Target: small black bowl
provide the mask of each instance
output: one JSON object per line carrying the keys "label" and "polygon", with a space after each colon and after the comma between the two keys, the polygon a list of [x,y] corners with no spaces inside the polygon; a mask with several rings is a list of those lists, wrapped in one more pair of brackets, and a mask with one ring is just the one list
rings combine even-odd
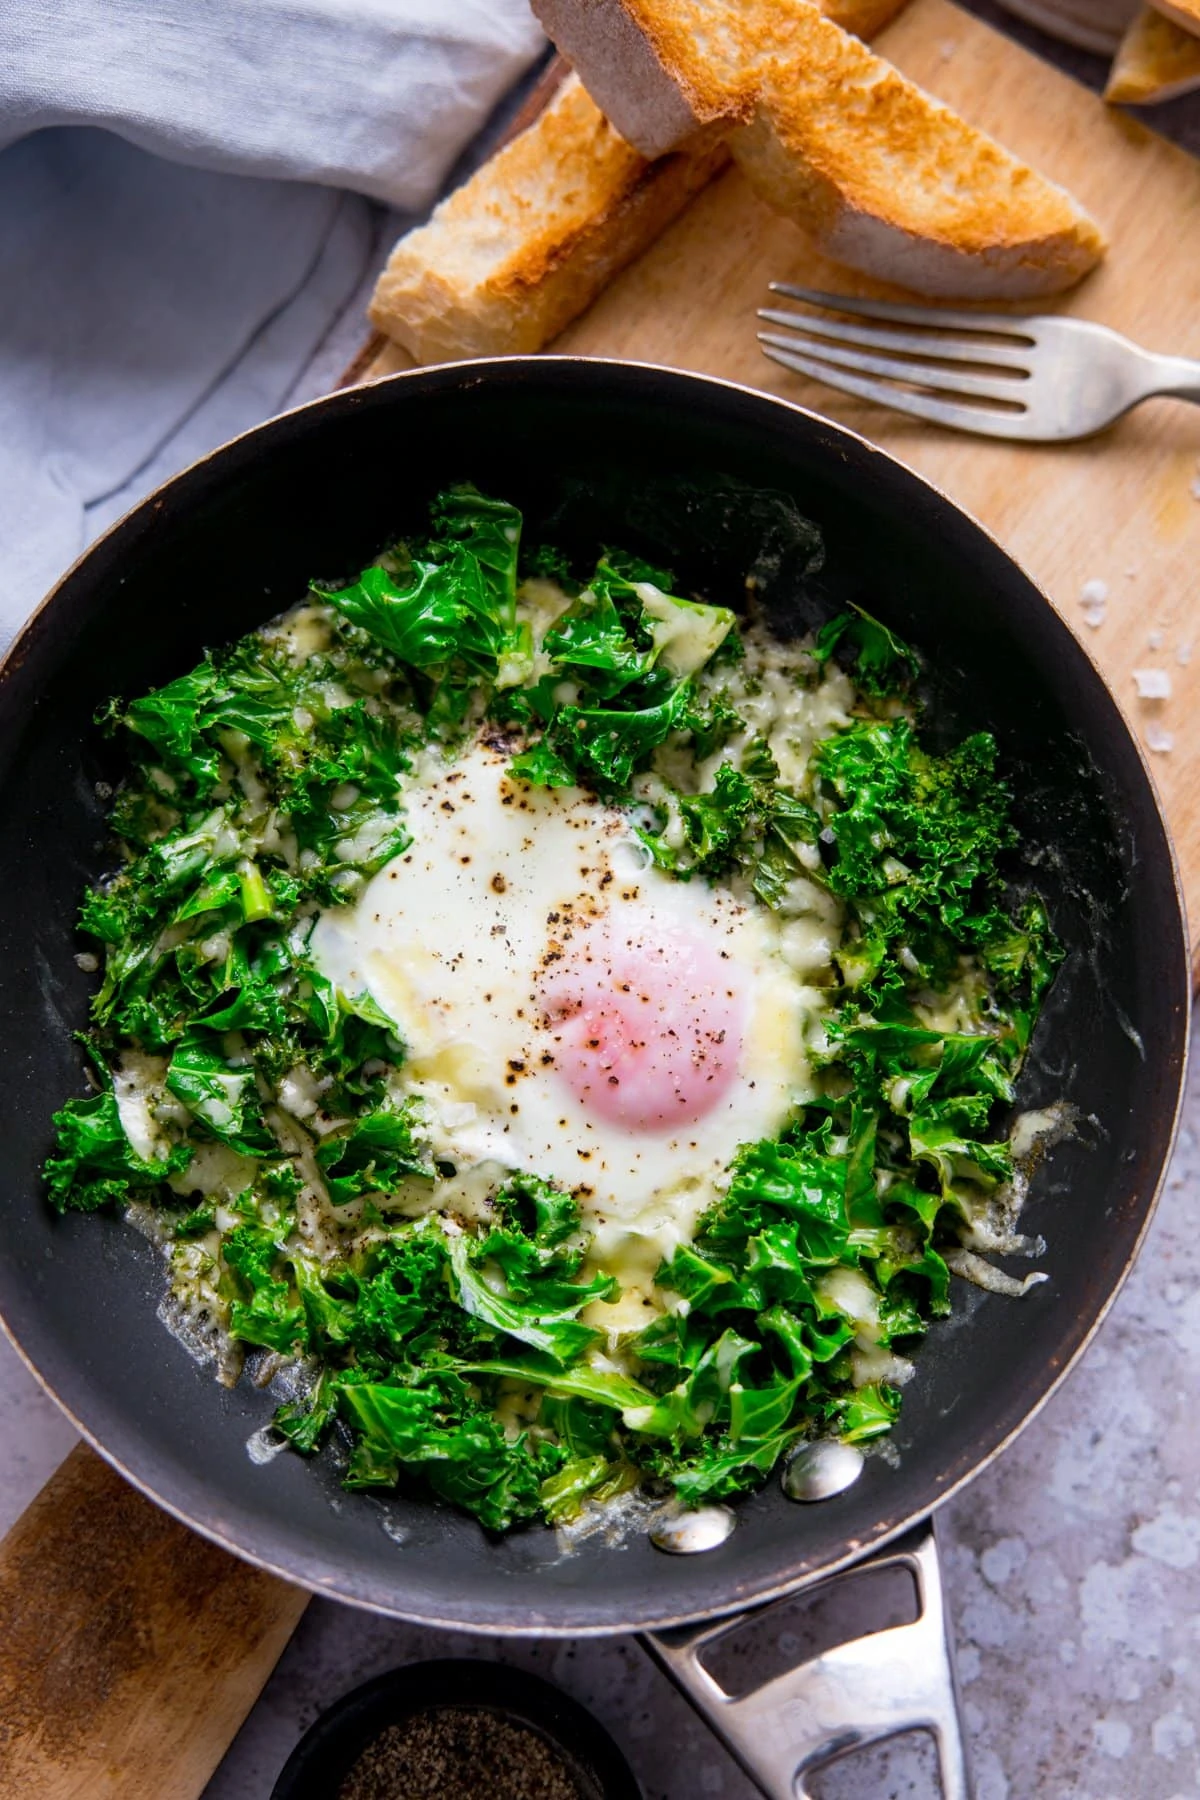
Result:
{"label": "small black bowl", "polygon": [[540,1677],[508,1666],[479,1660],[447,1659],[416,1664],[386,1673],[354,1689],[322,1714],[299,1742],[276,1781],[270,1800],[336,1800],[342,1783],[368,1748],[388,1727],[407,1722],[416,1715],[453,1709],[491,1712],[534,1733],[558,1753],[579,1790],[580,1800],[641,1800],[641,1790],[617,1745],[588,1711]]}

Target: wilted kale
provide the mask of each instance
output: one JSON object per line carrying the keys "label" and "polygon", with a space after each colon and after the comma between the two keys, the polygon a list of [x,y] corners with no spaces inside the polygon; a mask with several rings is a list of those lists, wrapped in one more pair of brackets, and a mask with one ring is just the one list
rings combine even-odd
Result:
{"label": "wilted kale", "polygon": [[[541,650],[551,669],[531,686],[508,688],[497,695],[492,707],[499,720],[538,734],[533,746],[514,760],[513,772],[532,782],[550,786],[579,783],[608,798],[627,797],[631,776],[672,733],[689,729],[693,692],[691,675],[726,645],[736,631],[733,612],[672,595],[670,573],[612,551],[602,558],[583,589],[545,637]],[[564,685],[574,690],[574,700],[563,700]]]}
{"label": "wilted kale", "polygon": [[62,1211],[68,1206],[85,1211],[96,1210],[115,1201],[125,1201],[142,1192],[153,1192],[172,1175],[185,1170],[192,1156],[187,1143],[175,1144],[163,1158],[146,1159],[138,1155],[125,1132],[113,1092],[104,1090],[85,1100],[72,1100],[53,1117],[57,1135],[56,1152],[45,1164],[45,1177],[51,1202]]}
{"label": "wilted kale", "polygon": [[[818,684],[835,655],[855,684],[852,717],[818,743],[800,784],[785,783],[771,746],[738,711],[740,640],[732,611],[675,594],[671,573],[610,549],[587,571],[545,546],[521,553],[521,516],[511,505],[459,487],[438,497],[427,535],[404,542],[346,586],[317,588],[309,621],[254,633],[151,694],[105,709],[131,767],[112,807],[122,866],[84,898],[80,925],[105,954],[88,1043],[99,1090],[60,1109],[45,1182],[58,1209],[151,1204],[171,1237],[176,1285],[201,1296],[235,1340],[292,1363],[302,1377],[274,1424],[305,1455],[341,1433],[349,1487],[422,1480],[496,1531],[538,1516],[557,1523],[646,1479],[694,1504],[756,1486],[798,1437],[825,1434],[860,1443],[888,1431],[899,1407],[899,1358],[950,1305],[945,1247],[1013,1171],[999,1126],[1058,955],[1042,903],[1005,879],[1016,834],[993,739],[978,733],[941,756],[924,746],[911,693],[917,659],[880,621],[853,610],[820,631],[799,678]],[[517,738],[509,773],[535,786],[582,786],[626,808],[661,747],[688,750],[704,776],[635,811],[634,825],[659,867],[678,878],[730,881],[773,909],[814,883],[842,909],[813,1096],[774,1139],[740,1146],[719,1200],[655,1276],[665,1309],[614,1347],[587,1309],[616,1299],[618,1281],[593,1263],[577,1200],[532,1172],[511,1174],[470,1221],[438,1208],[438,1182],[456,1172],[433,1157],[420,1101],[404,1089],[405,1045],[370,995],[340,993],[313,961],[308,944],[318,912],[353,900],[371,875],[408,847],[402,785],[418,748],[460,737],[484,722]],[[561,583],[564,607],[537,642],[518,602],[518,569]],[[192,1168],[217,1155],[237,1173],[237,1199],[215,1202]],[[948,993],[957,997],[955,1029],[934,1022]],[[312,1225],[333,1213],[336,1249]]]}

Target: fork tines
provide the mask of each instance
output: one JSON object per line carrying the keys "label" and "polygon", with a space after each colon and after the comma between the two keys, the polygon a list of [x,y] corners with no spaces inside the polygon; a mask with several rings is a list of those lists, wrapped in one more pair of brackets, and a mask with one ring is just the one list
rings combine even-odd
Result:
{"label": "fork tines", "polygon": [[[771,283],[772,292],[848,317],[765,308],[758,315],[766,324],[787,327],[786,333],[767,331],[758,334],[764,353],[780,364],[855,395],[937,422],[997,435],[1008,435],[1025,408],[1019,385],[1029,377],[1029,352],[1034,340],[1019,317],[935,308],[824,292],[783,283]],[[938,399],[942,392],[956,395],[961,404]],[[862,324],[857,318],[881,323]]]}

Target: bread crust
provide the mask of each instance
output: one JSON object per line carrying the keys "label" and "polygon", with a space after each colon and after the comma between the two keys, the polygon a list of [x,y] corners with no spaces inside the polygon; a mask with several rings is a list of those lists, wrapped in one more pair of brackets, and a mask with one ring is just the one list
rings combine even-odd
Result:
{"label": "bread crust", "polygon": [[[749,118],[754,102],[753,60],[762,51],[786,53],[794,0],[629,0],[532,0],[533,10],[554,43],[581,74],[592,97],[627,139],[650,158],[662,155],[700,137],[716,135],[733,120]],[[818,11],[845,30],[862,38],[872,36],[901,11],[909,0],[811,0]]]}
{"label": "bread crust", "polygon": [[579,314],[609,280],[645,248],[729,158],[720,142],[649,161],[619,136],[575,77],[571,77],[541,116],[445,201],[426,224],[400,240],[379,279],[368,313],[372,323],[423,364],[480,355],[526,353],[538,350]]}
{"label": "bread crust", "polygon": [[1200,0],[1150,0],[1155,9],[1184,30],[1192,34],[1200,34]]}
{"label": "bread crust", "polygon": [[1149,6],[1144,8],[1131,24],[1115,56],[1103,97],[1110,103],[1153,104],[1181,96],[1200,87],[1200,38]]}
{"label": "bread crust", "polygon": [[644,60],[674,84],[675,102],[654,118],[645,116],[645,92],[615,101],[614,123],[641,150],[667,148],[667,127],[685,101],[700,141],[722,130],[736,159],[763,199],[804,227],[824,252],[863,273],[935,295],[1022,297],[1054,292],[1072,285],[1098,261],[1106,246],[1101,231],[1065,190],[1048,181],[910,82],[806,0],[534,0],[541,17],[567,19],[569,36],[560,43],[590,88],[595,65],[607,76],[614,17],[636,24],[645,42]]}

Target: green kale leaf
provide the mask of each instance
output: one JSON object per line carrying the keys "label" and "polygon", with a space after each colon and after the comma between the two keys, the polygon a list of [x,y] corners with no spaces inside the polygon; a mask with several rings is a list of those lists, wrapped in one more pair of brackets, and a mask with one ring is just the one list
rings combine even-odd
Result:
{"label": "green kale leaf", "polygon": [[422,1113],[417,1101],[408,1099],[401,1107],[378,1110],[359,1117],[346,1133],[326,1138],[316,1153],[332,1203],[340,1205],[369,1193],[391,1194],[404,1178],[413,1176],[432,1181],[436,1172],[418,1140]]}
{"label": "green kale leaf", "polygon": [[59,1210],[93,1211],[112,1203],[122,1203],[154,1189],[187,1167],[194,1151],[187,1143],[175,1144],[163,1159],[143,1159],[133,1148],[126,1134],[114,1093],[106,1090],[87,1099],[72,1099],[52,1118],[57,1135],[56,1154],[47,1160],[44,1173],[51,1203]]}

